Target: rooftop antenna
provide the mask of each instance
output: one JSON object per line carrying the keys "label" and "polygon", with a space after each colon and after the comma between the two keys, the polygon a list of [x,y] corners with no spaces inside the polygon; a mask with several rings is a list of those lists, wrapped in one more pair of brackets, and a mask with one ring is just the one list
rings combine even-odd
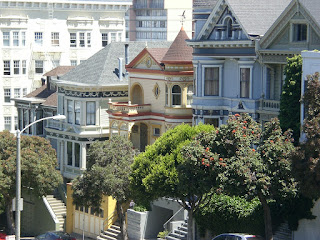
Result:
{"label": "rooftop antenna", "polygon": [[181,20],[180,21],[183,27],[183,25],[186,18],[185,15],[185,10],[184,10],[181,16]]}

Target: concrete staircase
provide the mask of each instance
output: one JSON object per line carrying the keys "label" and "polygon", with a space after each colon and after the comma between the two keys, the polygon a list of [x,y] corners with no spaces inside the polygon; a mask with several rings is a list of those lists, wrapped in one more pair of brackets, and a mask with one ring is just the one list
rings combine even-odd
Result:
{"label": "concrete staircase", "polygon": [[63,201],[60,199],[55,195],[47,195],[46,197],[48,202],[56,216],[59,221],[60,225],[59,229],[56,230],[64,231],[65,221],[66,211],[66,207]]}
{"label": "concrete staircase", "polygon": [[166,237],[167,240],[185,240],[187,239],[188,227],[188,222],[186,219],[177,229],[173,229]]}
{"label": "concrete staircase", "polygon": [[283,223],[278,229],[275,233],[273,237],[274,240],[291,240],[292,238],[292,232],[289,228],[289,227],[288,223]]}
{"label": "concrete staircase", "polygon": [[120,226],[119,226],[116,224],[112,225],[110,225],[112,226],[105,231],[102,231],[100,235],[98,237],[97,235],[97,240],[117,240],[120,233]]}

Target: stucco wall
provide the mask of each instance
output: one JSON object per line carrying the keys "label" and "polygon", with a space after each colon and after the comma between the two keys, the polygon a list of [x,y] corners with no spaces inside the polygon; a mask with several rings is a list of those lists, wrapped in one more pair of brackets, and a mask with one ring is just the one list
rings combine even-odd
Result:
{"label": "stucco wall", "polygon": [[293,240],[316,240],[320,239],[320,199],[318,199],[315,204],[312,210],[313,215],[317,218],[312,220],[303,219],[299,221],[299,226],[297,231],[293,232]]}

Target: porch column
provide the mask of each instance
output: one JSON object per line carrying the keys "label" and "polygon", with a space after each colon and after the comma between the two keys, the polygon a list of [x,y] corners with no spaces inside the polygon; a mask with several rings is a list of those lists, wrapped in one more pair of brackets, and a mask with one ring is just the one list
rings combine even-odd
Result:
{"label": "porch column", "polygon": [[87,153],[86,148],[86,143],[81,143],[80,146],[80,169],[81,169],[85,170],[86,168],[86,156],[87,155],[86,151]]}

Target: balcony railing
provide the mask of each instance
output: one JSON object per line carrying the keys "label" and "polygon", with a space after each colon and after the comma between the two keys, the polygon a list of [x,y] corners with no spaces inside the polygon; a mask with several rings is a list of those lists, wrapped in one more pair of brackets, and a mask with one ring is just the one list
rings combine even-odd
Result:
{"label": "balcony railing", "polygon": [[259,110],[263,111],[267,111],[278,112],[280,111],[280,101],[276,100],[270,100],[264,99],[260,99],[260,105]]}
{"label": "balcony railing", "polygon": [[117,103],[109,103],[109,110],[113,112],[111,113],[119,113],[123,114],[134,115],[140,113],[150,112],[151,110],[151,104],[131,104],[130,102],[128,103],[121,103],[115,102]]}

